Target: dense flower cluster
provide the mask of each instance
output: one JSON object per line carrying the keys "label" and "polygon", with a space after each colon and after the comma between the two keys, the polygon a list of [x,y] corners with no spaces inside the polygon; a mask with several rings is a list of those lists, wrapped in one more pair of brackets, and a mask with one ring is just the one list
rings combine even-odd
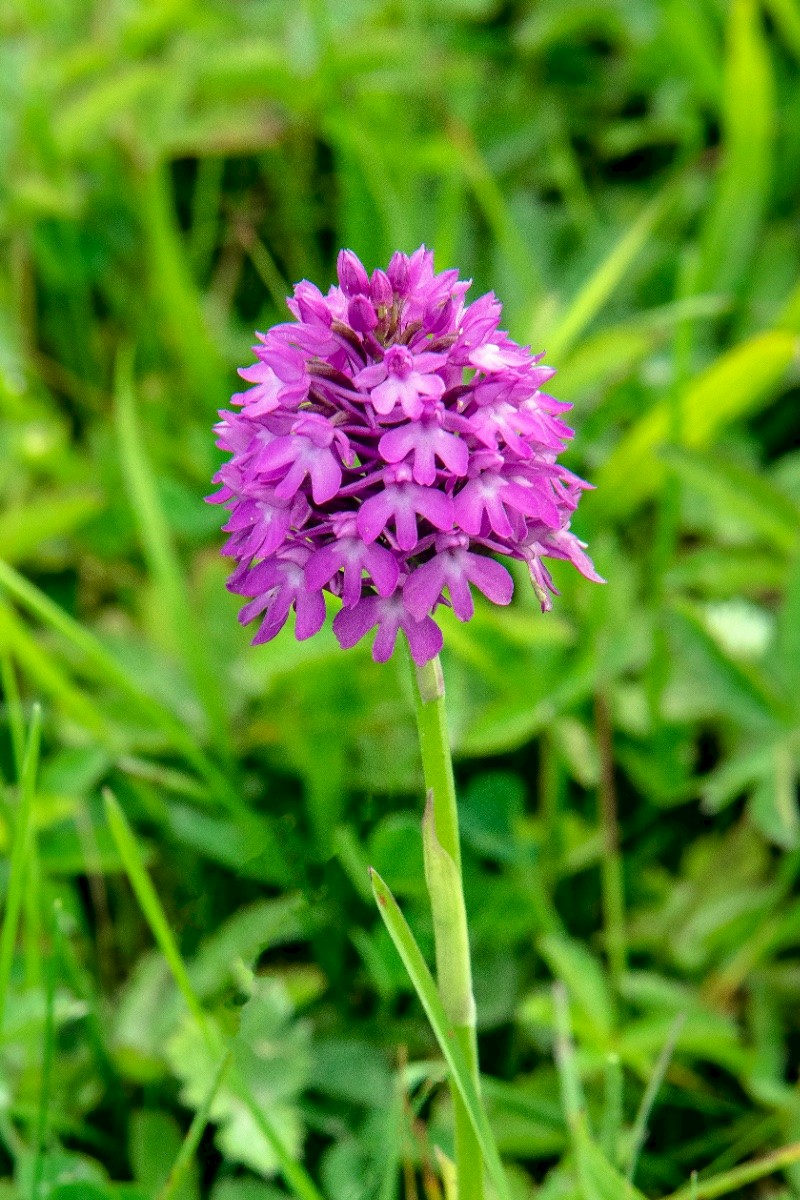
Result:
{"label": "dense flower cluster", "polygon": [[232,398],[239,411],[222,411],[217,444],[232,455],[215,478],[222,488],[210,499],[231,509],[223,553],[237,560],[228,588],[249,599],[239,616],[243,623],[262,618],[254,643],[274,638],[294,607],[298,640],[318,633],[325,620],[324,590],[342,598],[332,627],[342,647],[351,647],[377,625],[372,656],[382,662],[391,655],[401,628],[419,665],[439,652],[443,638],[432,614],[447,602],[461,621],[473,614],[472,584],[494,603],[509,604],[513,589],[512,575],[490,555],[503,554],[526,562],[543,610],[555,589],[543,558],[569,559],[588,579],[599,579],[568,523],[585,484],[556,461],[572,433],[560,418],[568,406],[540,390],[555,373],[498,329],[502,306],[491,292],[468,305],[464,298],[469,286],[454,270],[434,274],[432,253],[422,247],[411,256],[395,253],[386,271],[367,272],[352,251],[339,253],[338,284],[325,295],[307,281],[299,283],[287,305],[295,319],[258,335],[257,362],[239,373],[252,387]]}

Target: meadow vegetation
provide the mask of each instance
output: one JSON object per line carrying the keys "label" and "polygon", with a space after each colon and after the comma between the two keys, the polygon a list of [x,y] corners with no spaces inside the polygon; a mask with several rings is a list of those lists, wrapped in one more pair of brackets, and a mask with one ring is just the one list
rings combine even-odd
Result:
{"label": "meadow vegetation", "polygon": [[370,269],[422,243],[504,301],[507,328],[559,369],[551,390],[574,404],[568,465],[593,483],[575,523],[608,583],[599,588],[555,564],[562,595],[544,617],[522,571],[510,609],[480,603],[471,624],[445,619],[444,665],[460,798],[485,1097],[514,1200],[800,1198],[800,891],[800,414],[797,355],[800,332],[800,8],[795,0],[22,0],[0,9],[0,901],[0,1197],[31,1200],[436,1200],[443,1195],[437,1146],[451,1154],[451,1113],[438,1046],[373,902],[368,865],[390,885],[430,962],[433,936],[421,861],[422,782],[405,661],[376,666],[363,646],[344,654],[330,633],[251,648],[224,583],[219,511],[202,503],[220,459],[210,431],[258,330],[283,319],[289,285],[304,277],[327,287],[340,246],[353,247]]}

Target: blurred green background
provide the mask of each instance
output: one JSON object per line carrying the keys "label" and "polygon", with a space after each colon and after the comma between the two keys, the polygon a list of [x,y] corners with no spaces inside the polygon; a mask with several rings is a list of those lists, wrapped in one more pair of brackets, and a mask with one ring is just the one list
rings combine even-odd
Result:
{"label": "blurred green background", "polygon": [[[0,940],[0,1196],[61,1200],[259,1200],[314,1195],[290,1164],[299,1162],[328,1200],[438,1200],[434,1145],[451,1146],[450,1114],[436,1045],[371,902],[365,868],[372,862],[396,892],[426,952],[433,946],[420,853],[421,779],[403,659],[376,668],[365,649],[342,654],[330,634],[251,649],[225,585],[218,511],[201,503],[219,460],[210,429],[249,358],[253,332],[281,319],[289,286],[303,276],[328,286],[339,246],[351,246],[371,268],[421,243],[504,300],[508,329],[559,368],[554,393],[575,403],[572,466],[596,484],[575,520],[609,585],[597,588],[556,565],[562,596],[544,618],[523,579],[509,611],[481,606],[470,626],[446,621],[445,668],[460,791],[485,1086],[494,1127],[519,1199],[617,1200],[620,1180],[576,1169],[553,1059],[553,979],[566,985],[590,1124],[608,1159],[654,1197],[727,1169],[800,1137],[800,893],[800,555],[800,191],[800,8],[795,0],[353,0],[6,0],[0,14],[0,658],[2,662],[0,877],[7,919]],[[165,1194],[163,1183],[217,1064],[169,970],[128,878],[145,862],[213,1041],[231,1040],[248,1098],[223,1082],[192,1164]],[[42,756],[36,793],[17,785],[33,702],[43,704]],[[725,1191],[737,1197],[800,1197],[798,1167]],[[136,835],[124,864],[101,798],[111,788]]]}

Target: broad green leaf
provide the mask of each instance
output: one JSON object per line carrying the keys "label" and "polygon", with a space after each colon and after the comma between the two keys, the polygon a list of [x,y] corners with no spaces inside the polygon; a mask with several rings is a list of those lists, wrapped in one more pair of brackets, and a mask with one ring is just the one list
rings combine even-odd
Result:
{"label": "broad green leaf", "polygon": [[[172,1165],[181,1148],[182,1140],[179,1126],[172,1115],[156,1109],[138,1109],[131,1114],[129,1133],[129,1153],[135,1179],[154,1197],[160,1194],[160,1200]],[[178,1187],[172,1191],[173,1200],[198,1200],[199,1194],[197,1178],[186,1171]]]}
{"label": "broad green leaf", "polygon": [[[685,447],[698,450],[712,445],[719,434],[734,421],[758,411],[778,385],[797,350],[797,337],[782,331],[773,331],[758,335],[726,352],[690,384],[680,399],[680,423]],[[627,432],[595,478],[597,492],[592,498],[592,505],[602,513],[621,517],[633,510],[662,485],[665,469],[658,456],[661,447],[669,441],[672,418],[669,400],[661,400]]]}
{"label": "broad green leaf", "polygon": [[722,513],[735,515],[757,535],[770,543],[781,552],[788,553],[800,545],[800,509],[781,491],[756,471],[715,455],[671,447],[664,447],[659,455],[687,486],[694,489]]}
{"label": "broad green leaf", "polygon": [[229,919],[206,938],[197,954],[188,965],[188,971],[194,990],[198,996],[204,999],[216,994],[228,986],[234,964],[240,962],[251,968],[259,956],[266,949],[298,940],[302,937],[306,907],[300,896],[290,894],[270,899],[260,900],[238,909]]}
{"label": "broad green leaf", "polygon": [[8,509],[0,515],[0,544],[6,561],[16,564],[31,557],[41,544],[50,540],[70,536],[100,510],[103,501],[97,494],[85,492],[58,494],[27,500],[23,506]]}
{"label": "broad green leaf", "polygon": [[309,1068],[308,1086],[336,1100],[385,1111],[392,1099],[393,1079],[388,1057],[376,1045],[353,1036],[331,1038],[316,1036],[314,1042],[314,1052]]}
{"label": "broad green leaf", "polygon": [[166,811],[166,824],[175,839],[210,859],[238,872],[244,876],[280,886],[291,886],[292,878],[286,856],[273,823],[267,815],[241,810],[229,816],[215,816],[196,807],[173,802]]}
{"label": "broad green leaf", "polygon": [[421,896],[425,890],[425,878],[418,817],[411,814],[392,813],[382,818],[372,831],[366,851],[368,859],[379,873],[385,874],[391,879],[394,893],[401,896]]}
{"label": "broad green leaf", "polygon": [[786,45],[793,53],[800,62],[800,7],[798,7],[797,0],[764,0],[764,8],[769,13]]}
{"label": "broad green leaf", "polygon": [[703,780],[702,790],[703,806],[710,813],[716,813],[724,809],[770,771],[774,752],[772,745],[768,744],[753,749],[746,750],[730,757]]}
{"label": "broad green leaf", "polygon": [[787,746],[778,744],[773,748],[768,769],[760,777],[751,795],[749,809],[753,821],[769,840],[788,850],[796,849],[800,841],[800,813],[797,796],[798,770],[793,754]]}
{"label": "broad green leaf", "polygon": [[690,671],[703,683],[716,711],[751,725],[772,726],[786,719],[788,714],[784,701],[774,690],[771,682],[752,664],[743,664],[730,657],[713,637],[698,612],[689,603],[675,603],[670,607],[669,618],[675,633],[674,643],[678,654],[689,666]]}
{"label": "broad green leaf", "polygon": [[790,569],[782,609],[780,614],[776,653],[777,658],[776,669],[781,678],[785,680],[789,696],[794,698],[796,710],[800,713],[800,550],[795,556]]}
{"label": "broad green leaf", "polygon": [[379,912],[401,958],[424,1009],[466,1109],[484,1158],[487,1170],[501,1200],[511,1200],[494,1138],[465,1058],[447,1018],[433,978],[409,927],[386,884],[375,871],[371,871],[372,887]]}
{"label": "broad green leaf", "polygon": [[303,1127],[296,1101],[306,1081],[310,1032],[307,1026],[295,1020],[285,987],[277,980],[261,979],[242,1010],[240,1028],[233,1042],[233,1063],[226,1079],[218,1083],[223,1032],[215,1018],[207,1020],[208,1036],[187,1016],[165,1047],[172,1067],[182,1084],[182,1101],[197,1112],[208,1106],[208,1119],[218,1127],[217,1141],[225,1157],[269,1178],[280,1171],[300,1200],[319,1200],[319,1193],[297,1161],[303,1139]]}

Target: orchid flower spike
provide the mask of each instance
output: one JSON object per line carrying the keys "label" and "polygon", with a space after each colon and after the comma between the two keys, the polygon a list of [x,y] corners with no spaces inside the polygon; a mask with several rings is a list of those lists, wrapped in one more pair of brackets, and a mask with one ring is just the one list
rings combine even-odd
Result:
{"label": "orchid flower spike", "polygon": [[223,553],[236,561],[228,589],[248,599],[239,620],[260,619],[254,643],[274,638],[294,610],[297,639],[312,637],[325,623],[324,591],[342,599],[332,627],[342,647],[352,647],[374,627],[373,658],[387,661],[402,629],[418,666],[432,659],[443,645],[435,611],[447,604],[463,622],[473,616],[473,587],[501,606],[512,601],[513,579],[496,555],[524,561],[544,611],[556,590],[544,559],[566,559],[588,578],[602,583],[569,523],[586,484],[556,461],[573,434],[561,417],[570,406],[541,391],[555,372],[499,329],[501,306],[492,293],[466,304],[467,283],[454,271],[434,272],[433,254],[423,246],[410,256],[396,253],[386,269],[369,273],[350,250],[338,255],[338,283],[324,295],[307,280],[298,284],[288,304],[293,320],[257,335],[256,362],[239,373],[252,386],[231,398],[236,410],[221,411],[217,444],[231,456],[215,477],[220,489],[208,499],[229,509]]}

